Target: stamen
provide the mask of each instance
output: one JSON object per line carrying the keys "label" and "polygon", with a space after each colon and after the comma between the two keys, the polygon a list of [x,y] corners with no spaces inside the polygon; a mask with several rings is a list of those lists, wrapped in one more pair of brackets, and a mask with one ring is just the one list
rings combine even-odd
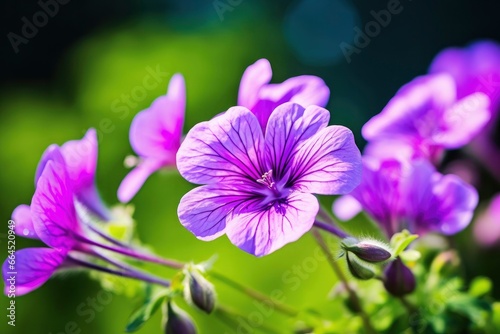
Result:
{"label": "stamen", "polygon": [[255,180],[259,183],[266,185],[268,188],[274,190],[275,188],[275,182],[273,181],[272,174],[272,169],[267,172],[263,174],[261,179],[259,179]]}

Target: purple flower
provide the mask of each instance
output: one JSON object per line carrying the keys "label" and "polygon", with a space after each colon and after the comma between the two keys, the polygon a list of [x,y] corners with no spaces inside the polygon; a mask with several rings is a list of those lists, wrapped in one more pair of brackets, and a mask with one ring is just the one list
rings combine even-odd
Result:
{"label": "purple flower", "polygon": [[490,118],[489,99],[486,95],[480,92],[467,95],[457,101],[456,86],[452,77],[446,74],[436,74],[419,77],[402,87],[381,112],[366,123],[362,130],[363,137],[370,142],[367,150],[367,154],[384,157],[388,155],[405,156],[410,154],[412,158],[421,157],[429,158],[433,163],[438,161],[444,149],[456,149],[466,144],[481,131]]}
{"label": "purple flower", "polygon": [[500,120],[500,45],[491,41],[478,41],[464,48],[449,48],[444,50],[437,55],[433,61],[429,71],[431,73],[446,73],[452,76],[456,83],[457,97],[462,98],[470,94],[477,92],[481,92],[487,95],[491,101],[490,110],[492,114],[491,119],[485,128],[471,143],[470,148],[470,152],[474,155],[500,180],[500,143],[498,139],[500,130],[498,127]]}
{"label": "purple flower", "polygon": [[201,240],[212,240],[225,233],[233,244],[256,256],[266,255],[297,239],[311,228],[319,208],[318,201],[312,194],[342,194],[350,192],[359,182],[361,175],[361,159],[351,131],[341,126],[328,126],[329,111],[313,105],[306,109],[295,103],[285,103],[274,110],[270,117],[264,134],[256,116],[244,107],[235,107],[207,122],[200,123],[190,130],[177,154],[177,165],[182,176],[190,182],[204,185],[191,191],[182,198],[178,210],[180,222]]}
{"label": "purple flower", "polygon": [[127,202],[132,199],[150,175],[161,168],[170,166],[175,167],[175,159],[176,153],[180,145],[185,112],[186,96],[184,78],[179,74],[175,74],[170,81],[167,94],[156,99],[149,108],[144,110],[137,114],[132,122],[130,129],[130,142],[133,149],[139,155],[140,160],[136,167],[124,178],[118,190],[118,197],[121,202]]}
{"label": "purple flower", "polygon": [[481,245],[489,247],[497,245],[500,243],[500,193],[493,197],[487,208],[480,214],[475,222],[474,227],[474,234],[475,238]]}
{"label": "purple flower", "polygon": [[247,108],[253,112],[257,118],[261,127],[264,132],[269,118],[274,109],[285,102],[293,102],[306,107],[313,105],[325,107],[329,98],[329,89],[321,78],[314,76],[304,75],[291,78],[279,84],[269,84],[272,76],[272,71],[270,63],[267,59],[261,59],[256,62],[247,68],[242,77],[239,89],[238,100],[238,106],[242,106]]}
{"label": "purple flower", "polygon": [[425,158],[404,163],[396,160],[378,160],[366,156],[363,161],[363,178],[361,183],[353,192],[334,203],[334,212],[340,212],[343,218],[350,218],[361,209],[365,210],[384,230],[389,237],[403,229],[407,229],[414,233],[423,234],[430,232],[436,232],[448,235],[454,234],[464,229],[470,222],[478,202],[478,195],[475,189],[454,175],[441,175]]}
{"label": "purple flower", "polygon": [[[100,219],[109,220],[111,217],[109,210],[103,203],[98,193],[95,183],[95,176],[97,160],[97,142],[96,131],[90,128],[81,140],[76,140],[68,141],[60,147],[54,144],[49,146],[42,155],[35,174],[35,188],[40,177],[48,161],[54,161],[64,165],[72,186],[76,201],[82,205],[88,212]],[[22,204],[17,207],[12,214],[12,218],[16,223],[16,234],[29,238],[38,238],[34,229],[31,217],[31,210],[28,205]]]}
{"label": "purple flower", "polygon": [[[68,262],[68,254],[72,251],[91,253],[89,246],[83,244],[79,241],[79,237],[85,237],[90,234],[88,214],[101,220],[110,217],[109,211],[100,200],[95,184],[95,175],[97,159],[97,141],[95,129],[90,129],[82,140],[75,140],[67,142],[60,147],[56,145],[49,146],[43,154],[37,168],[35,178],[35,192],[32,199],[31,205],[20,205],[12,212],[12,218],[15,223],[15,233],[21,236],[40,240],[51,248],[43,247],[22,249],[15,252],[15,262],[14,271],[10,266],[8,259],[4,262],[2,269],[3,276],[5,281],[11,276],[10,272],[16,272],[16,296],[26,294],[42,285],[59,269],[75,265]],[[4,292],[8,292],[7,284]]]}
{"label": "purple flower", "polygon": [[[21,234],[38,238],[52,248],[29,248],[15,251],[15,268],[11,268],[7,258],[3,265],[2,272],[5,282],[11,276],[10,272],[16,271],[16,296],[22,295],[30,292],[45,283],[57,269],[62,266],[70,250],[82,248],[74,236],[83,233],[78,221],[74,203],[75,195],[70,177],[65,165],[61,164],[62,155],[57,147],[45,156],[45,162],[43,170],[38,177],[36,190],[32,200],[31,206],[19,206],[13,213],[13,219],[19,218],[20,230],[27,229],[28,233]],[[8,293],[8,283],[4,292]],[[31,215],[27,215],[30,208]]]}

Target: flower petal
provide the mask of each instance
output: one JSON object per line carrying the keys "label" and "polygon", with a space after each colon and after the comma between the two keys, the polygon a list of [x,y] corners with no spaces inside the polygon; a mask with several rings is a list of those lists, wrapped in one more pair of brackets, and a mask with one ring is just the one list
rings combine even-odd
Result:
{"label": "flower petal", "polygon": [[366,212],[383,228],[388,236],[392,236],[395,232],[399,231],[398,221],[393,220],[400,214],[402,203],[402,194],[399,187],[403,173],[404,175],[405,167],[401,162],[394,160],[379,161],[375,159],[371,159],[363,158],[363,178],[361,184],[351,192],[350,196],[354,197],[361,205]]}
{"label": "flower petal", "polygon": [[31,210],[29,205],[23,204],[16,207],[12,214],[12,219],[15,223],[15,231],[17,235],[22,236],[27,238],[38,239],[38,237],[34,228],[33,223],[31,216]]}
{"label": "flower petal", "polygon": [[239,189],[215,185],[208,185],[196,188],[187,193],[181,200],[178,209],[178,214],[181,224],[194,234],[200,239],[208,241],[216,238],[225,233],[227,215],[234,209],[239,207],[249,200],[250,196],[247,196],[244,191],[245,185],[240,185]]}
{"label": "flower petal", "polygon": [[95,129],[89,129],[85,135],[81,140],[73,140],[67,142],[61,146],[61,152],[64,158],[67,172],[70,179],[73,185],[74,192],[84,191],[86,188],[94,186],[95,176],[97,161],[97,137]]}
{"label": "flower petal", "polygon": [[362,131],[363,137],[369,141],[385,137],[406,136],[424,137],[432,132],[439,123],[440,112],[455,102],[456,96],[456,87],[452,77],[446,74],[436,74],[418,77],[401,88],[393,98],[389,102],[382,112],[371,119],[363,126]]}
{"label": "flower petal", "polygon": [[478,217],[474,224],[474,235],[481,245],[488,246],[493,246],[497,244],[500,240],[500,194],[496,194],[490,202],[486,210],[481,213]]}
{"label": "flower petal", "polygon": [[247,109],[243,107],[233,107],[223,114],[207,122],[199,123],[190,130],[177,153],[177,167],[182,176],[190,182],[200,184],[211,184],[220,182],[224,180],[240,179],[258,180],[266,170],[261,164],[260,155],[262,151],[263,139],[262,131],[255,116]]}
{"label": "flower petal", "polygon": [[332,206],[332,211],[340,220],[345,221],[349,221],[362,211],[363,209],[360,203],[353,197],[349,195],[344,195],[335,200]]}
{"label": "flower petal", "polygon": [[355,143],[353,134],[350,130],[342,126],[329,126],[321,131],[311,138],[306,141],[294,156],[291,165],[293,169],[291,183],[301,191],[311,193],[328,195],[341,194],[347,194],[357,187],[361,181],[362,164],[361,155]]}
{"label": "flower petal", "polygon": [[434,167],[426,160],[413,162],[413,171],[401,182],[401,190],[405,195],[404,204],[405,202],[403,217],[410,223],[409,229],[417,233],[425,233],[431,231],[442,233],[448,235],[454,234],[464,229],[470,222],[478,202],[478,195],[476,190],[458,177],[454,175],[442,175],[435,171]]}
{"label": "flower petal", "polygon": [[170,81],[168,89],[167,95],[159,97],[154,101],[150,107],[138,113],[133,120],[130,129],[130,142],[132,147],[137,154],[143,157],[152,157],[158,159],[164,160],[166,164],[174,164],[176,152],[180,145],[185,112],[186,96],[184,78],[179,74],[175,74]]}
{"label": "flower petal", "polygon": [[310,106],[306,109],[299,105],[294,103],[284,103],[275,109],[271,115],[266,131],[265,141],[266,155],[267,159],[270,163],[269,169],[273,169],[273,175],[278,179],[282,179],[290,168],[292,161],[300,146],[304,141],[312,137],[318,132],[327,126],[330,115],[327,110],[316,106]]}
{"label": "flower petal", "polygon": [[263,87],[259,94],[261,99],[274,101],[278,105],[287,102],[293,102],[306,107],[313,105],[324,107],[327,105],[330,94],[330,90],[322,79],[318,77],[309,75],[303,75],[288,79],[282,83],[276,84],[269,84]]}
{"label": "flower petal", "polygon": [[[38,288],[46,282],[63,262],[67,253],[49,248],[25,248],[15,252],[15,266],[14,271],[10,269],[9,258],[4,262],[2,268],[2,274],[5,285],[4,294],[14,293],[16,297],[26,294]],[[14,278],[15,282],[13,285],[15,288],[15,293],[10,289],[11,285],[8,280]],[[15,274],[10,273],[15,272]]]}
{"label": "flower petal", "polygon": [[53,161],[49,161],[44,169],[42,174],[39,180],[32,200],[31,207],[33,223],[36,233],[43,242],[54,248],[60,248],[67,249],[71,248],[74,244],[73,234],[78,232],[78,224],[73,200],[74,196],[69,177],[63,165]]}
{"label": "flower petal", "polygon": [[449,108],[448,108],[443,116],[444,129],[434,135],[432,139],[437,143],[449,148],[458,148],[470,142],[484,127],[490,119],[491,115],[489,108],[490,100],[484,93],[475,93],[465,97]]}
{"label": "flower petal", "polygon": [[246,69],[242,77],[240,84],[238,96],[238,105],[251,109],[255,106],[259,99],[259,93],[261,88],[265,85],[270,82],[272,75],[271,65],[267,59],[260,59]]}
{"label": "flower petal", "polygon": [[286,204],[281,204],[281,206],[271,205],[264,207],[259,203],[255,201],[233,212],[227,223],[226,232],[231,242],[243,250],[251,254],[258,256],[263,256],[271,253],[289,243],[297,240],[304,234],[312,228],[319,206],[317,199],[313,195],[299,192],[292,192],[286,200]]}
{"label": "flower petal", "polygon": [[61,149],[58,145],[54,144],[52,144],[45,150],[37,166],[37,168],[35,174],[35,188],[40,177],[47,163],[47,162],[52,160],[57,162],[61,164],[65,164],[64,158],[62,154]]}
{"label": "flower petal", "polygon": [[328,101],[330,93],[329,89],[320,77],[304,75],[291,78],[279,84],[269,84],[262,87],[259,93],[259,99],[251,110],[259,120],[262,128],[266,129],[268,120],[273,110],[283,103],[289,102],[293,102],[305,107],[313,105],[324,107]]}
{"label": "flower petal", "polygon": [[120,202],[125,203],[130,201],[136,194],[150,175],[163,166],[163,161],[147,158],[142,161],[124,178],[119,187],[117,192]]}

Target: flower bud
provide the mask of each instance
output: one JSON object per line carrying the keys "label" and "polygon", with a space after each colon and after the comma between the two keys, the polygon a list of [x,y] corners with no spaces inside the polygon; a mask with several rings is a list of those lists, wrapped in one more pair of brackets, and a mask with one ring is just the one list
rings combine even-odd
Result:
{"label": "flower bud", "polygon": [[363,280],[367,280],[372,278],[376,275],[371,265],[367,263],[363,263],[363,261],[361,261],[354,255],[350,255],[347,251],[346,256],[348,267],[348,268],[351,273],[355,278]]}
{"label": "flower bud", "polygon": [[187,302],[196,305],[200,309],[210,314],[213,310],[215,305],[215,292],[214,287],[203,275],[196,267],[192,266],[188,266],[185,271],[184,288],[184,296]]}
{"label": "flower bud", "polygon": [[173,302],[168,302],[167,307],[164,324],[164,334],[196,334],[197,332],[196,328],[193,321],[188,314],[181,309],[176,306]]}
{"label": "flower bud", "polygon": [[373,263],[383,262],[391,258],[392,255],[387,246],[380,242],[373,240],[368,239],[364,240],[358,240],[354,238],[350,237],[342,240],[341,246],[346,252],[350,252],[356,255],[360,259],[368,262]]}
{"label": "flower bud", "polygon": [[384,273],[384,277],[383,284],[387,291],[393,295],[398,297],[403,296],[410,293],[414,291],[416,286],[416,281],[415,277],[410,269],[406,266],[404,264],[399,257],[392,262],[388,265]]}

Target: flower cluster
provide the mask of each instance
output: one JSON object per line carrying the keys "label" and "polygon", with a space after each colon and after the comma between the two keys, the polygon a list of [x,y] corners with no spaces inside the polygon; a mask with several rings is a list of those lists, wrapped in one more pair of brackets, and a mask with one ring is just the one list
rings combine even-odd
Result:
{"label": "flower cluster", "polygon": [[[291,78],[281,83],[270,83],[272,75],[270,63],[263,58],[247,68],[241,80],[236,105],[193,127],[183,136],[184,119],[186,111],[186,90],[183,76],[177,73],[171,78],[167,93],[135,116],[130,127],[130,144],[138,157],[126,157],[126,165],[133,168],[116,191],[119,201],[126,204],[134,197],[151,174],[162,168],[177,169],[182,178],[198,186],[182,196],[177,211],[179,222],[200,240],[209,241],[225,235],[238,248],[257,257],[265,256],[300,238],[315,226],[340,239],[340,257],[345,256],[347,270],[358,280],[380,279],[389,295],[403,297],[416,289],[417,281],[412,268],[420,253],[407,247],[420,235],[432,233],[452,235],[464,230],[472,220],[479,201],[478,191],[461,176],[446,172],[444,164],[447,152],[465,147],[481,160],[499,157],[500,151],[491,138],[495,131],[500,103],[499,85],[491,85],[500,81],[500,47],[490,42],[479,42],[464,50],[456,49],[445,50],[435,59],[428,74],[416,78],[402,87],[382,111],[363,126],[362,135],[368,143],[362,156],[356,145],[354,135],[347,127],[330,124],[330,112],[325,108],[331,92],[321,78],[305,75]],[[96,189],[97,139],[93,128],[82,139],[47,147],[35,172],[35,191],[30,205],[20,205],[12,213],[18,235],[39,240],[47,246],[16,251],[17,278],[16,295],[22,295],[37,289],[59,271],[83,268],[148,282],[146,304],[133,315],[126,331],[136,330],[164,303],[165,332],[197,333],[192,319],[175,305],[173,299],[181,294],[189,304],[208,313],[217,309],[215,287],[208,279],[209,265],[186,264],[162,258],[139,248],[136,242],[116,239],[106,228],[116,218],[116,212],[103,203]],[[322,208],[316,195],[342,195],[333,203],[333,212],[342,220],[349,220],[361,211],[366,212],[376,223],[385,240],[379,240],[362,233],[358,236],[350,235]],[[498,194],[478,221],[475,235],[486,243],[493,244],[500,240],[500,228],[490,229],[498,220],[500,198]],[[137,261],[154,263],[180,270],[171,281],[136,268]],[[343,282],[355,314],[360,314],[368,333],[373,331],[356,295],[347,282]],[[345,279],[321,233],[313,229],[313,234],[340,278]],[[218,274],[213,275],[256,298],[263,296]],[[293,317],[300,313],[277,303],[276,308]],[[5,282],[9,276],[9,263],[6,259],[2,269]],[[498,164],[486,164],[499,176]],[[150,288],[151,284],[162,286],[160,291]],[[479,66],[477,58],[488,60]]]}

